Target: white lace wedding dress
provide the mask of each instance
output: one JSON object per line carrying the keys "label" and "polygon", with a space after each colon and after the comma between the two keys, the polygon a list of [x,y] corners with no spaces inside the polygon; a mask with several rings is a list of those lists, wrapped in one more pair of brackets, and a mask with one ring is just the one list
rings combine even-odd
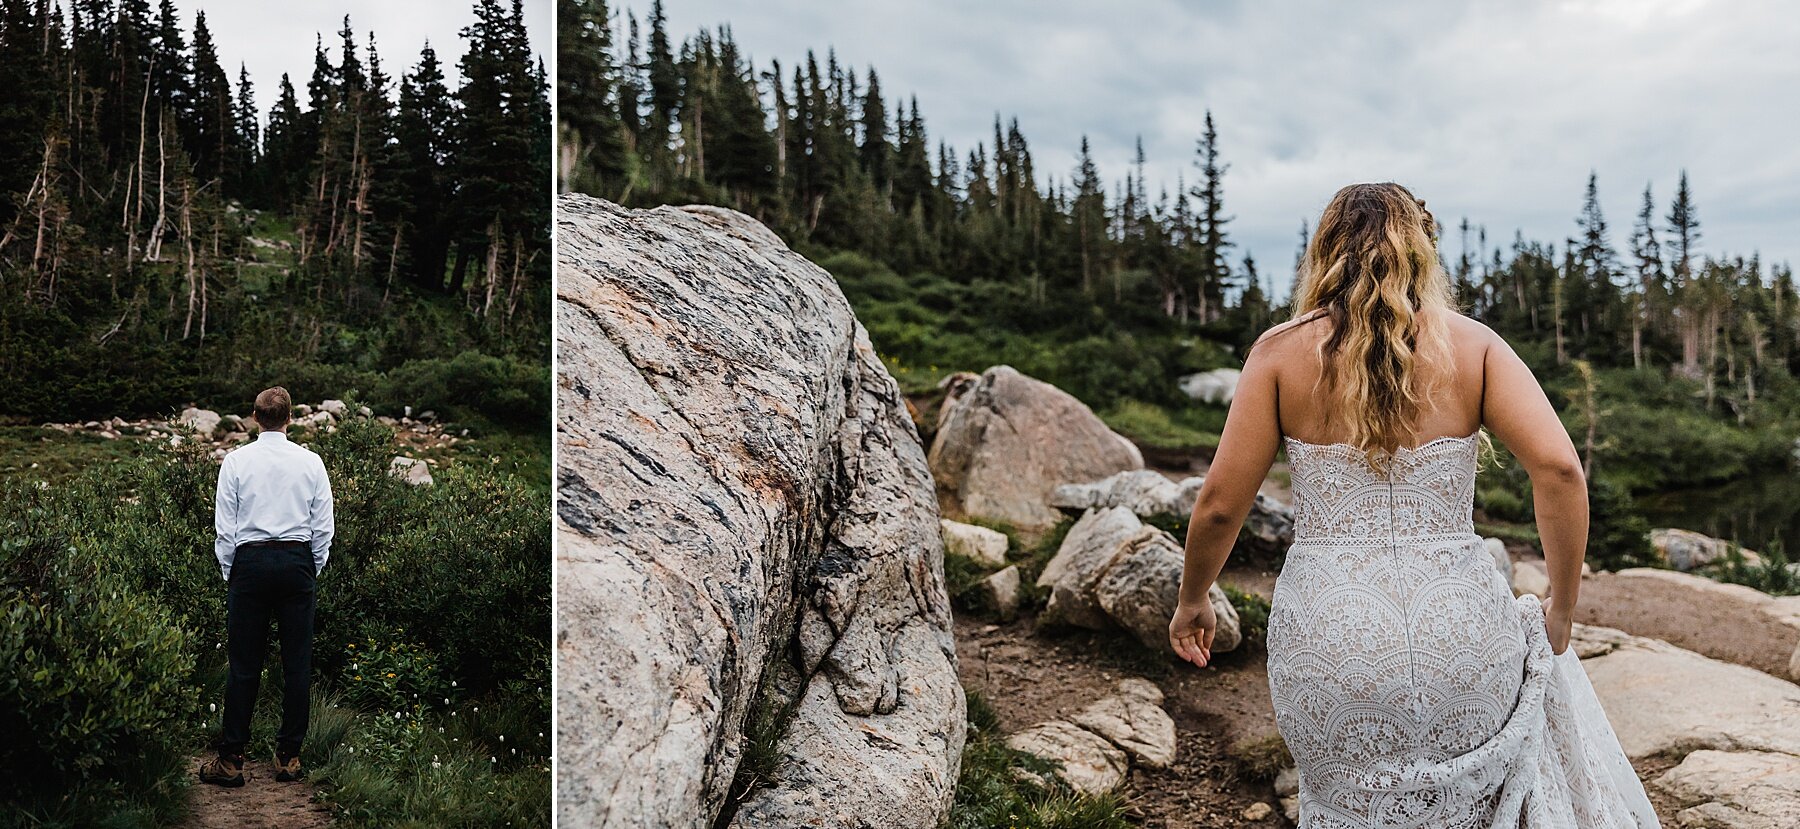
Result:
{"label": "white lace wedding dress", "polygon": [[1591,829],[1656,827],[1656,818],[1572,648],[1554,656],[1545,633],[1542,608],[1534,596],[1515,598],[1471,524],[1479,439],[1473,436],[1441,438],[1397,454],[1387,475],[1376,474],[1354,447],[1287,441],[1295,509],[1295,539],[1278,580],[1267,631],[1269,678],[1278,726],[1300,770],[1300,824],[1303,829],[1499,829]]}

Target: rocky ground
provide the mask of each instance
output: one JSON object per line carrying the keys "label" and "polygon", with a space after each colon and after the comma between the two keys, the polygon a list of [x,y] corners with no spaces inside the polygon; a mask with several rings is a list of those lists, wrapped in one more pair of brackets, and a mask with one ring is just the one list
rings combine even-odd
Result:
{"label": "rocky ground", "polygon": [[[1778,598],[1677,570],[1641,570],[1585,575],[1575,646],[1665,826],[1742,828],[1800,826],[1800,690],[1788,679],[1800,672],[1800,598]],[[960,677],[966,688],[983,695],[1009,733],[1034,735],[1046,721],[1082,721],[1083,710],[1119,696],[1121,680],[1146,679],[1161,692],[1160,706],[1174,725],[1175,757],[1166,765],[1131,758],[1120,788],[1135,820],[1148,827],[1290,826],[1277,787],[1242,749],[1277,734],[1267,687],[1266,656],[1259,644],[1247,644],[1200,670],[1144,645],[1127,630],[1094,631],[1053,624],[1055,598],[1048,612],[1026,600],[1011,621],[997,621],[995,615],[961,614],[956,625]],[[1147,517],[1182,506],[1186,478],[1206,471],[1203,460],[1181,469],[1155,469],[1170,485],[1138,473],[1122,473],[1091,485],[1057,488],[1047,500],[1065,510],[1126,504]],[[1220,582],[1271,598],[1277,571],[1246,566],[1239,560],[1227,569]],[[1652,541],[1670,559],[1696,566],[1694,545],[1715,541],[1660,529]],[[1514,545],[1507,553],[1523,591],[1542,575],[1542,557],[1529,545]],[[1262,492],[1271,500],[1265,525],[1275,528],[1287,491],[1285,476],[1272,476]],[[1127,542],[1111,561],[1139,554]]]}
{"label": "rocky ground", "polygon": [[[1028,613],[1005,625],[962,616],[956,626],[960,677],[966,689],[979,693],[993,706],[1006,731],[1018,731],[1047,720],[1068,718],[1085,706],[1112,693],[1121,679],[1136,677],[1154,682],[1164,695],[1163,706],[1175,724],[1176,759],[1165,769],[1134,764],[1124,785],[1132,814],[1152,829],[1215,826],[1286,826],[1269,782],[1247,778],[1231,755],[1232,745],[1266,737],[1276,732],[1266,679],[1264,655],[1259,647],[1247,646],[1202,669],[1164,658],[1120,634],[1089,631],[1037,632],[1036,613]],[[1274,582],[1271,574],[1233,569],[1222,580],[1239,585]],[[1268,806],[1271,814],[1259,820],[1244,820],[1244,814],[1259,804]]]}
{"label": "rocky ground", "polygon": [[[344,418],[371,417],[394,430],[397,455],[392,463],[397,473],[416,483],[430,483],[430,469],[469,436],[469,430],[441,423],[433,411],[413,412],[409,406],[400,417],[377,416],[365,406],[353,411],[341,400],[325,400],[317,404],[296,404],[290,430],[296,434],[333,431]],[[225,414],[189,406],[174,417],[165,419],[144,418],[129,420],[118,417],[95,421],[42,424],[42,429],[66,436],[86,436],[107,441],[163,442],[176,445],[197,440],[210,448],[213,458],[222,458],[230,449],[253,438],[258,429],[250,415]]]}

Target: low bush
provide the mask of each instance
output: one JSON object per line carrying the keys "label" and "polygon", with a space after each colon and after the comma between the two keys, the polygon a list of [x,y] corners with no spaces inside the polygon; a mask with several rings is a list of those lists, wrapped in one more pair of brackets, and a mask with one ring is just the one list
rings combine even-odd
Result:
{"label": "low bush", "polygon": [[[394,436],[374,420],[354,418],[312,442],[333,478],[338,534],[318,588],[314,671],[344,691],[333,703],[354,714],[345,739],[398,746],[406,758],[379,792],[364,788],[380,764],[324,763],[316,773],[350,825],[491,825],[458,815],[492,815],[544,826],[549,814],[547,756],[549,661],[549,492],[506,472],[460,463],[438,470],[434,486],[409,487],[386,472]],[[226,588],[212,553],[212,495],[218,467],[197,444],[180,447],[145,446],[134,459],[101,465],[54,487],[9,478],[0,482],[0,710],[0,762],[17,772],[0,781],[1,793],[35,826],[163,826],[179,813],[189,758],[217,728],[216,702],[222,686]],[[500,811],[454,801],[458,787],[436,794],[422,780],[431,754],[491,763],[478,778],[512,806]],[[394,712],[430,726],[416,738],[392,732]],[[329,729],[319,730],[308,744],[330,757]],[[459,756],[439,743],[474,750]],[[257,721],[265,733],[277,714]]]}

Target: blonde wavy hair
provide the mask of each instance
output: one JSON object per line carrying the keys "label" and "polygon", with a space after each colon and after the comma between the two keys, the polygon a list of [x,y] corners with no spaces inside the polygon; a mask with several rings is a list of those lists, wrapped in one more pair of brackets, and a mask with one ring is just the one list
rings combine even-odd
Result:
{"label": "blonde wavy hair", "polygon": [[1381,472],[1400,447],[1410,444],[1436,388],[1448,372],[1425,370],[1435,359],[1450,354],[1444,318],[1453,305],[1449,283],[1437,253],[1437,222],[1423,202],[1398,183],[1356,183],[1339,190],[1324,211],[1307,248],[1294,309],[1295,319],[1318,316],[1330,319],[1332,331],[1319,345],[1321,387],[1337,405],[1326,408],[1328,423],[1342,417],[1348,432],[1348,443],[1364,450],[1371,466]]}

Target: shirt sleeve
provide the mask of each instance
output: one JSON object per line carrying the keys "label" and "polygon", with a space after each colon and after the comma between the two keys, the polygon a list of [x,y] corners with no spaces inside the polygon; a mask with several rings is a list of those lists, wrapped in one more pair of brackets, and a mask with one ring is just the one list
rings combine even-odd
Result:
{"label": "shirt sleeve", "polygon": [[311,544],[315,566],[315,574],[321,573],[329,557],[330,548],[335,532],[333,497],[328,476],[321,461],[318,467],[316,487],[311,506],[311,523],[312,527]]}
{"label": "shirt sleeve", "polygon": [[221,569],[222,576],[228,583],[235,552],[235,535],[237,524],[237,499],[236,483],[229,457],[220,466],[215,499],[215,556]]}

